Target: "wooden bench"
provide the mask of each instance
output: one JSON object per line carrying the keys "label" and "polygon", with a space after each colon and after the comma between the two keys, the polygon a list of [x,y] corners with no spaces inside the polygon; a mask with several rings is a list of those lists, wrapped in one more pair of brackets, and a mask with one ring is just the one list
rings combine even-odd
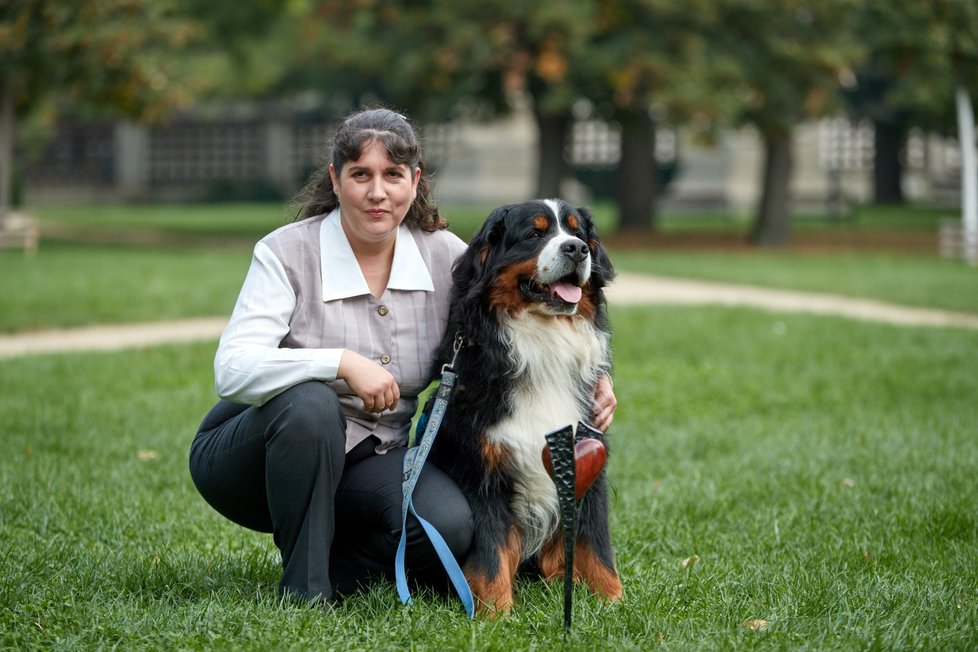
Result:
{"label": "wooden bench", "polygon": [[38,248],[40,236],[39,224],[36,219],[20,213],[12,213],[7,214],[7,218],[0,222],[0,250],[7,249],[22,249],[28,254],[35,254]]}

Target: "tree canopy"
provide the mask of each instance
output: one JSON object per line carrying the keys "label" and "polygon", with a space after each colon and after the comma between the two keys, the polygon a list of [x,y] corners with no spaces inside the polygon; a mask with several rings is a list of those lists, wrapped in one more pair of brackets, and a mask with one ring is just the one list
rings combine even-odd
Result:
{"label": "tree canopy", "polygon": [[[778,243],[788,240],[792,132],[799,123],[839,110],[843,96],[852,114],[875,122],[880,156],[894,164],[907,128],[950,129],[953,122],[953,89],[958,85],[978,93],[978,4],[971,0],[903,0],[888,4],[865,0],[692,0],[567,0],[563,2],[527,3],[514,0],[359,0],[349,3],[315,0],[198,3],[193,0],[11,0],[0,7],[0,65],[4,105],[17,116],[51,99],[153,119],[200,96],[205,82],[224,96],[280,96],[313,91],[344,104],[383,103],[405,110],[420,121],[492,116],[512,109],[514,99],[528,98],[539,132],[538,194],[556,194],[567,171],[564,150],[575,112],[584,100],[594,116],[615,124],[622,134],[618,205],[623,228],[654,229],[656,200],[654,147],[657,128],[690,125],[704,133],[751,124],[764,139],[767,162],[754,235],[758,242]],[[895,146],[878,139],[894,128]],[[8,146],[12,137],[0,127],[0,140]],[[9,169],[0,150],[0,170]]]}
{"label": "tree canopy", "polygon": [[175,3],[167,0],[80,0],[72,2],[54,2],[47,0],[13,0],[0,6],[0,75],[3,79],[4,93],[19,116],[51,96],[85,106],[109,106],[128,114],[158,116],[172,107],[193,100],[192,92],[174,74],[175,54],[202,35],[200,27],[178,12]]}
{"label": "tree canopy", "polygon": [[856,71],[857,83],[845,89],[844,94],[851,113],[857,118],[871,120],[875,128],[874,197],[879,202],[903,202],[900,154],[906,143],[909,130],[914,127],[941,132],[948,131],[954,123],[954,104],[948,100],[956,86],[963,85],[973,94],[978,91],[978,5],[968,0],[939,0],[931,2],[899,2],[899,12],[891,5],[863,2],[855,15],[855,31],[862,36],[868,55]]}
{"label": "tree canopy", "polygon": [[178,12],[175,4],[166,0],[78,0],[71,2],[56,2],[48,0],[13,0],[0,5],[0,170],[0,221],[4,220],[9,209],[16,119],[45,102],[70,103],[76,111],[109,108],[130,115],[158,118],[175,106],[189,103],[193,97],[192,89],[176,77],[174,54],[202,34],[197,25]]}
{"label": "tree canopy", "polygon": [[790,205],[789,186],[792,168],[792,136],[795,127],[803,121],[825,115],[837,106],[840,82],[853,78],[852,69],[864,54],[851,19],[861,0],[772,0],[763,4],[747,0],[718,0],[723,28],[717,35],[716,46],[737,63],[741,85],[739,121],[755,126],[764,141],[765,157],[761,198],[751,236],[756,243],[778,245],[790,240]]}

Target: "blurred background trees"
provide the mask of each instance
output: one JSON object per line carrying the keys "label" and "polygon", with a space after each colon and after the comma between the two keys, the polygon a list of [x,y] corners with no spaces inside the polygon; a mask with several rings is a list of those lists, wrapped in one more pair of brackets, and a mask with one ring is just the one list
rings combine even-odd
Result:
{"label": "blurred background trees", "polygon": [[792,135],[796,126],[806,120],[826,115],[835,108],[840,79],[852,78],[851,68],[864,55],[851,22],[858,0],[823,0],[802,2],[791,0],[757,3],[750,0],[719,1],[722,27],[716,35],[716,45],[736,62],[743,89],[737,119],[756,128],[764,142],[764,156],[762,194],[750,237],[759,244],[780,245],[790,240],[789,184],[793,168]]}
{"label": "blurred background trees", "polygon": [[[107,109],[147,119],[159,118],[174,106],[248,98],[276,102],[302,97],[333,105],[383,104],[403,110],[420,122],[445,122],[461,118],[490,120],[525,106],[532,114],[538,138],[535,194],[557,196],[568,173],[566,149],[573,120],[583,114],[606,121],[621,132],[621,151],[615,174],[619,228],[628,231],[654,231],[661,170],[654,156],[657,131],[684,128],[707,140],[724,130],[751,125],[764,141],[763,186],[750,237],[762,245],[789,241],[793,132],[802,122],[844,110],[855,120],[870,120],[875,128],[875,199],[881,202],[901,202],[900,155],[911,127],[954,133],[954,89],[978,90],[978,7],[972,0],[901,0],[890,4],[863,0],[687,0],[568,0],[527,4],[513,0],[359,0],[342,3],[331,0],[250,1],[134,0],[10,0],[0,10],[0,51],[5,115],[23,117],[59,107]],[[0,125],[0,177],[9,179],[12,164],[3,155],[12,142],[13,117]]]}
{"label": "blurred background trees", "polygon": [[202,35],[196,24],[189,20],[175,3],[164,0],[82,0],[64,3],[41,0],[11,0],[0,5],[0,170],[0,220],[4,219],[10,206],[14,139],[17,121],[35,110],[49,107],[46,102],[70,104],[78,111],[111,108],[125,114],[155,119],[174,107],[190,103],[193,91],[174,75],[174,54]]}
{"label": "blurred background trees", "polygon": [[903,2],[893,5],[866,2],[859,5],[854,15],[853,28],[867,51],[855,71],[855,78],[843,88],[843,97],[850,113],[871,120],[875,126],[874,199],[881,203],[902,203],[904,199],[902,191],[900,155],[910,130],[916,127],[931,131],[954,131],[954,104],[949,101],[949,93],[962,84],[973,94],[978,88],[978,3],[956,0],[936,0],[928,2]]}

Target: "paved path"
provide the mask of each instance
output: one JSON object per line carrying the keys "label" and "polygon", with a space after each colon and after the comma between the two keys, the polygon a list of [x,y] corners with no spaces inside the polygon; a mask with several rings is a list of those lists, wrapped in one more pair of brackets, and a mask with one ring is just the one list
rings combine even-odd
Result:
{"label": "paved path", "polygon": [[749,286],[630,274],[620,274],[608,289],[609,301],[616,304],[664,303],[675,304],[715,304],[731,306],[747,306],[775,311],[802,312],[843,316],[850,318],[910,326],[953,326],[978,329],[978,314],[908,307],[871,300],[850,298],[831,294],[768,289]]}
{"label": "paved path", "polygon": [[[608,289],[608,301],[617,305],[660,303],[666,304],[746,306],[776,311],[801,312],[836,315],[857,319],[909,326],[956,327],[978,329],[978,314],[963,313],[907,307],[870,300],[845,298],[837,295],[766,289],[748,286],[622,273]],[[47,353],[135,348],[163,343],[216,340],[226,324],[226,317],[189,319],[177,321],[114,325],[60,330],[49,330],[0,336],[0,358]]]}

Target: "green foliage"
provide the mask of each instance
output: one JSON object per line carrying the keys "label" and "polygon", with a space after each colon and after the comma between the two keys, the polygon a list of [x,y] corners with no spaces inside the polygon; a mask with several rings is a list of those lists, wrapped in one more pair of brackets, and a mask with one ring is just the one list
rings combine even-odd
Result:
{"label": "green foliage", "polygon": [[277,2],[273,0],[260,0],[244,3],[233,0],[201,3],[194,0],[182,0],[185,10],[203,25],[209,37],[185,58],[185,65],[196,71],[205,82],[201,96],[217,103],[259,98],[286,105],[297,96],[313,94],[333,99],[324,103],[330,106],[341,104],[340,110],[348,110],[348,101],[334,101],[348,92],[354,77],[343,78],[343,70],[333,65],[331,56],[327,55],[316,61],[307,60],[307,27],[318,24],[315,18],[308,15],[309,8],[305,2]]}
{"label": "green foliage", "polygon": [[870,57],[856,71],[856,85],[848,90],[847,96],[857,114],[875,120],[944,131],[954,124],[954,104],[951,100],[957,85],[964,84],[973,95],[978,91],[978,20],[978,5],[968,0],[942,0],[934,2],[903,2],[898,7],[870,2],[863,2],[857,11],[855,29],[864,39]]}
{"label": "green foliage", "polygon": [[615,0],[598,3],[597,17],[591,40],[574,61],[572,69],[584,96],[594,104],[599,116],[614,117],[617,112],[646,112],[654,106],[657,121],[681,125],[695,116],[700,130],[712,127],[714,121],[729,121],[731,108],[737,104],[728,85],[738,72],[729,59],[716,50],[714,36],[723,27],[720,23],[719,2],[701,0],[679,4],[665,0]]}
{"label": "green foliage", "polygon": [[278,603],[278,559],[270,537],[241,529],[218,516],[197,494],[187,472],[187,452],[196,426],[214,400],[211,370],[214,343],[119,352],[12,359],[0,364],[0,401],[6,449],[0,469],[0,648],[253,649],[650,649],[661,643],[678,649],[972,649],[978,632],[978,536],[975,439],[978,335],[966,331],[892,328],[841,320],[737,310],[654,307],[612,311],[619,411],[610,436],[613,530],[626,598],[620,606],[602,605],[579,590],[575,596],[575,625],[568,639],[561,635],[561,586],[524,581],[518,585],[519,606],[507,621],[469,623],[456,601],[422,594],[411,608],[402,607],[390,586],[353,596],[326,612]]}
{"label": "green foliage", "polygon": [[458,115],[460,102],[477,94],[486,74],[489,51],[483,30],[487,25],[463,21],[456,1],[441,0],[431,3],[407,3],[382,0],[358,3],[308,2],[304,11],[296,16],[292,69],[283,81],[291,89],[320,88],[332,95],[338,92],[354,99],[353,104],[381,102],[406,111],[414,118],[441,118]]}
{"label": "green foliage", "polygon": [[863,54],[858,33],[854,31],[852,17],[859,4],[859,0],[821,0],[815,3],[792,0],[759,3],[752,0],[719,0],[720,15],[715,47],[729,55],[738,66],[742,85],[742,115],[747,122],[756,126],[764,134],[788,134],[795,125],[804,120],[825,115],[834,105],[840,76],[847,74]]}
{"label": "green foliage", "polygon": [[51,97],[83,107],[110,108],[130,115],[157,118],[173,107],[187,104],[191,98],[190,88],[174,76],[174,55],[201,35],[199,26],[178,13],[174,0],[81,0],[73,2],[59,2],[48,0],[20,0],[3,4],[0,10],[0,76],[4,81],[4,91],[13,93],[18,113],[25,113],[43,99]]}

